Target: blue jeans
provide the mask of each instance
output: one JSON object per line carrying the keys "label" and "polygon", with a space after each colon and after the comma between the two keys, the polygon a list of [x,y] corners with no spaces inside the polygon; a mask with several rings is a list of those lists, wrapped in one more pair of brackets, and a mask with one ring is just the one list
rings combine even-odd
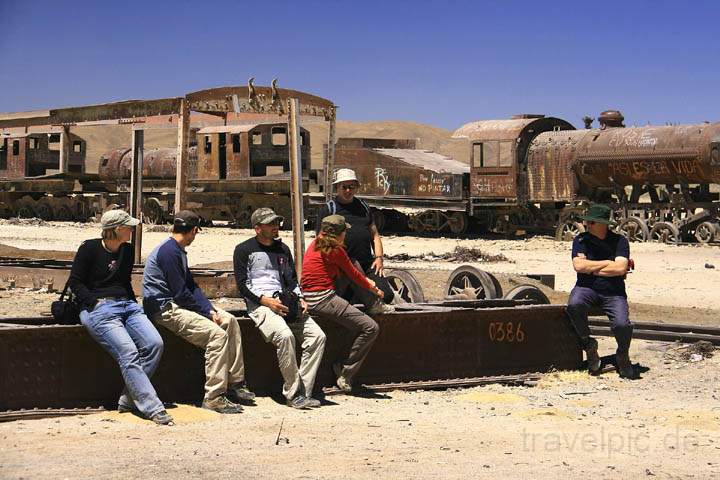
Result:
{"label": "blue jeans", "polygon": [[126,386],[119,400],[119,406],[134,407],[148,418],[165,409],[149,379],[156,370],[163,352],[163,341],[156,329],[144,313],[142,307],[132,300],[114,301],[107,300],[98,304],[92,311],[83,310],[80,314],[80,320],[90,334],[118,363]]}
{"label": "blue jeans", "polygon": [[583,349],[587,346],[590,336],[590,332],[588,324],[588,314],[591,307],[600,307],[608,317],[611,323],[611,329],[616,339],[618,353],[628,353],[632,336],[633,327],[629,320],[629,314],[627,298],[621,295],[606,295],[598,292],[588,287],[575,286],[570,294],[566,312],[579,336]]}

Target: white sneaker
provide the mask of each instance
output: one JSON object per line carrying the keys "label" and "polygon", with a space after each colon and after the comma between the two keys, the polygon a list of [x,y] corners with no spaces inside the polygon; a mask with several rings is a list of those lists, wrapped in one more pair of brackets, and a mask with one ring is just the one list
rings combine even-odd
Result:
{"label": "white sneaker", "polygon": [[367,313],[371,315],[380,314],[385,314],[392,313],[396,311],[395,307],[392,305],[386,304],[380,301],[377,301],[371,306],[367,309]]}

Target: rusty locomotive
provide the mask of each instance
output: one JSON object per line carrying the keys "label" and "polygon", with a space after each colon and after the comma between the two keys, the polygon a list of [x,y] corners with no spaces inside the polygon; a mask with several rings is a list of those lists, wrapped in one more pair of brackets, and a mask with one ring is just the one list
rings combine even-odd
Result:
{"label": "rusty locomotive", "polygon": [[[205,218],[232,221],[242,226],[248,226],[251,212],[259,206],[271,206],[286,216],[290,215],[287,123],[254,123],[240,125],[212,126],[196,129],[188,151],[188,207],[195,209]],[[85,173],[85,142],[78,137],[70,136],[73,146],[69,157],[68,174],[57,174],[59,152],[51,145],[58,135],[41,133],[6,136],[0,148],[0,216],[38,217],[47,220],[84,220],[114,205],[128,205],[133,150],[129,148],[115,149],[101,155],[97,174]],[[143,214],[147,223],[163,223],[169,219],[173,210],[177,156],[177,148],[157,148],[143,151]],[[304,171],[308,171],[310,156],[310,139],[308,130],[301,129],[301,159]],[[316,183],[305,177],[305,190]]]}
{"label": "rusty locomotive", "polygon": [[[666,126],[624,127],[622,113],[610,109],[599,116],[600,128],[590,128],[592,119],[586,119],[586,129],[577,130],[566,120],[538,115],[519,115],[510,119],[472,122],[454,132],[453,137],[468,139],[470,151],[470,166],[463,168],[419,149],[409,153],[403,141],[382,141],[370,139],[337,142],[335,167],[356,167],[365,190],[360,193],[374,209],[378,224],[406,225],[411,230],[464,232],[471,226],[500,233],[535,232],[554,232],[557,239],[569,239],[584,228],[578,219],[588,202],[604,202],[613,205],[618,230],[634,241],[654,240],[669,243],[691,240],[707,243],[718,240],[720,202],[715,189],[720,182],[720,123]],[[383,156],[404,164],[387,169]],[[422,169],[412,168],[421,163]]]}

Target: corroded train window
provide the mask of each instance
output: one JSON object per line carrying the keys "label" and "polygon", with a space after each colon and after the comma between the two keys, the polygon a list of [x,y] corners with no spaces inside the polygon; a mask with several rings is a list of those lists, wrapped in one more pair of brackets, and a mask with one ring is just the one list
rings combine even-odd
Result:
{"label": "corroded train window", "polygon": [[37,149],[38,147],[38,141],[36,138],[32,138],[32,137],[28,139],[28,148],[31,149]]}
{"label": "corroded train window", "polygon": [[483,167],[498,167],[499,149],[499,142],[495,141],[492,141],[483,143],[482,162]]}
{"label": "corroded train window", "polygon": [[13,140],[12,145],[12,155],[15,156],[19,155],[20,145],[20,141],[18,140]]}
{"label": "corroded train window", "polygon": [[211,140],[210,135],[205,135],[204,142],[204,153],[209,154],[207,153],[211,153],[212,149],[212,144]]}
{"label": "corroded train window", "polygon": [[252,144],[255,145],[262,145],[263,141],[263,137],[262,133],[258,132],[253,132],[252,135]]}
{"label": "corroded train window", "polygon": [[282,146],[287,145],[287,131],[285,127],[272,127],[271,132],[271,139],[272,145],[277,146]]}
{"label": "corroded train window", "polygon": [[73,152],[76,153],[82,153],[82,142],[80,141],[74,141],[73,144]]}
{"label": "corroded train window", "polygon": [[240,135],[238,134],[234,134],[231,136],[232,142],[232,149],[233,153],[239,153],[241,150],[240,139]]}
{"label": "corroded train window", "polygon": [[474,143],[472,147],[472,167],[482,167],[482,161],[483,143]]}
{"label": "corroded train window", "polygon": [[504,141],[499,143],[499,166],[503,167],[512,166],[512,142],[508,141]]}

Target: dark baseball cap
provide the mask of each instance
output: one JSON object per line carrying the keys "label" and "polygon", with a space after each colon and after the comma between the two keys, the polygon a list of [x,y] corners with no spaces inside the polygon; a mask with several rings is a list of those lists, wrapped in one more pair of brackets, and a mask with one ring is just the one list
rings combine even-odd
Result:
{"label": "dark baseball cap", "polygon": [[193,212],[189,210],[183,210],[175,214],[173,224],[180,227],[198,227],[201,231],[202,217]]}
{"label": "dark baseball cap", "polygon": [[345,221],[345,217],[335,214],[324,217],[321,222],[321,231],[325,233],[329,233],[333,235],[338,235],[347,229],[351,228],[351,225]]}

